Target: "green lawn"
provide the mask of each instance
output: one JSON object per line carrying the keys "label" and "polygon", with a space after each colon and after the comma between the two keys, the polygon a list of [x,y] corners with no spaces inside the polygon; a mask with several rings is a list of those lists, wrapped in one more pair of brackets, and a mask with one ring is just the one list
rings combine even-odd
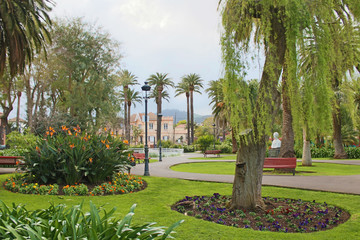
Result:
{"label": "green lawn", "polygon": [[[302,166],[298,161],[296,171],[297,171],[296,175],[312,176],[319,175],[326,175],[330,176],[341,175],[356,175],[360,174],[360,166],[354,165],[337,164],[329,163],[313,163],[313,166],[306,167]],[[192,163],[182,164],[176,165],[171,167],[172,170],[182,172],[202,173],[211,174],[216,174],[233,175],[235,171],[235,166],[234,162],[203,162],[199,163]],[[272,172],[267,172],[267,171],[263,174],[272,174]],[[270,169],[264,169],[267,170],[272,170]],[[284,174],[289,174],[288,172]]]}
{"label": "green lawn", "polygon": [[[135,211],[134,223],[150,222],[154,221],[158,222],[158,226],[169,226],[173,223],[181,219],[186,220],[177,230],[176,239],[196,240],[241,239],[360,239],[360,210],[359,206],[360,200],[360,196],[311,191],[273,187],[263,187],[263,195],[266,196],[291,198],[298,199],[300,195],[303,200],[322,202],[326,201],[329,204],[336,205],[349,211],[352,215],[349,221],[331,230],[314,233],[309,233],[303,234],[299,233],[291,234],[267,232],[261,232],[252,230],[229,227],[201,220],[183,215],[170,209],[170,205],[186,196],[201,195],[211,195],[216,192],[221,194],[230,195],[232,191],[232,184],[220,183],[214,183],[150,177],[145,178],[148,183],[148,188],[143,191],[131,194],[100,197],[75,197],[27,195],[9,192],[0,187],[0,199],[10,206],[12,202],[25,204],[30,209],[47,208],[51,202],[57,204],[64,203],[70,206],[81,203],[83,200],[87,210],[89,206],[88,202],[91,201],[98,206],[102,206],[108,210],[114,207],[117,207],[116,217],[123,216],[128,212],[133,203],[137,203],[137,207]],[[0,180],[2,183],[7,175],[0,175]]]}
{"label": "green lawn", "polygon": [[[201,160],[236,160],[236,154],[220,154],[221,157],[216,157],[216,155],[209,155],[209,157],[198,157],[190,158],[188,159]],[[360,160],[360,159],[343,159],[325,158],[312,158],[312,160]]]}

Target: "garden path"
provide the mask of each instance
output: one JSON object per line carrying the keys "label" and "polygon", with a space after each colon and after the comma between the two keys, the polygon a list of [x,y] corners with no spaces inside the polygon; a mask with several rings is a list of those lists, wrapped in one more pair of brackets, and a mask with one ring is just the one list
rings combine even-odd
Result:
{"label": "garden path", "polygon": [[[302,176],[282,175],[263,175],[263,185],[294,188],[311,190],[343,193],[360,195],[360,172],[359,175],[341,176]],[[195,157],[202,157],[203,155],[199,153],[187,153],[181,156],[163,158],[163,162],[158,162],[150,163],[149,167],[151,176],[192,180],[216,182],[221,182],[232,183],[234,176],[230,175],[207,174],[180,172],[171,170],[170,167],[177,164],[210,161],[220,161],[215,158],[209,157],[209,160],[200,160],[188,159]],[[340,164],[360,165],[360,160],[314,160],[314,162],[324,162]],[[140,175],[144,175],[144,164],[137,164],[131,171],[132,174]]]}

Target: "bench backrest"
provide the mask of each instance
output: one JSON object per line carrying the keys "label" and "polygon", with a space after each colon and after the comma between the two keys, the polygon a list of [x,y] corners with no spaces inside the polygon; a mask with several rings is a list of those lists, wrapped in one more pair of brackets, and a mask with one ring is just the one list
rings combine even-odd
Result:
{"label": "bench backrest", "polygon": [[264,166],[269,165],[289,165],[289,167],[296,167],[296,158],[265,158],[264,165]]}
{"label": "bench backrest", "polygon": [[133,156],[136,158],[145,158],[145,153],[133,153]]}
{"label": "bench backrest", "polygon": [[206,150],[205,153],[208,154],[220,153],[222,151],[220,150]]}

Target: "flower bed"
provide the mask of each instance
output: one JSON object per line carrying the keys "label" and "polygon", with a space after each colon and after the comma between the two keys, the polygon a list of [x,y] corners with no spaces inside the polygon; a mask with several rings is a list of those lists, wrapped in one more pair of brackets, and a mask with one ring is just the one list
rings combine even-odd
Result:
{"label": "flower bed", "polygon": [[66,185],[62,185],[54,184],[46,185],[35,183],[27,183],[25,175],[17,175],[14,177],[7,178],[4,184],[5,189],[13,192],[17,192],[27,194],[50,195],[91,195],[93,196],[98,195],[102,195],[121,194],[130,193],[142,190],[146,187],[146,182],[139,177],[134,176],[126,173],[118,173],[113,176],[111,181],[103,183],[100,185],[88,185],[81,183],[82,184]]}
{"label": "flower bed", "polygon": [[227,209],[231,200],[229,196],[222,196],[216,192],[212,197],[205,196],[201,196],[186,197],[172,206],[172,209],[184,214],[190,216],[224,225],[242,228],[248,228],[263,231],[286,232],[311,232],[330,229],[348,220],[350,216],[346,211],[334,206],[329,206],[325,203],[307,202],[300,200],[277,198],[263,198],[267,208],[265,211],[261,210],[248,211],[244,209],[231,210]]}

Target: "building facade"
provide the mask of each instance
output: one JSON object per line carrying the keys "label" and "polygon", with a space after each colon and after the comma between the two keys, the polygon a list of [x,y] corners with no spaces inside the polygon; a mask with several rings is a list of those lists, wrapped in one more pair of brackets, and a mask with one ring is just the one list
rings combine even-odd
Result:
{"label": "building facade", "polygon": [[[161,124],[161,140],[170,140],[171,142],[182,143],[187,141],[186,136],[186,129],[184,124],[179,125],[174,128],[174,121],[172,116],[163,116]],[[131,144],[137,144],[144,143],[145,137],[145,113],[138,113],[136,114],[132,114],[130,119],[131,133]],[[157,122],[157,115],[151,112],[150,112],[147,119],[148,125],[148,145],[152,147],[156,146]]]}

